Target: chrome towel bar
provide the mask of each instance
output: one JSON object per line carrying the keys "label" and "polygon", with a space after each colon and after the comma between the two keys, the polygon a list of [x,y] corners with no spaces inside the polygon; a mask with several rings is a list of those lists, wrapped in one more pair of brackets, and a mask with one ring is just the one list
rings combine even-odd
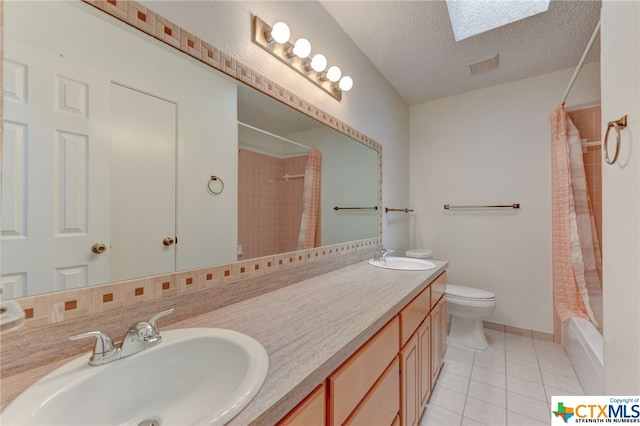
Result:
{"label": "chrome towel bar", "polygon": [[369,207],[342,207],[336,206],[333,208],[335,211],[344,210],[378,210],[378,208],[377,206]]}
{"label": "chrome towel bar", "polygon": [[445,210],[456,209],[472,209],[485,208],[489,209],[498,208],[506,208],[519,209],[521,204],[517,203],[512,203],[514,204],[504,205],[473,205],[459,206],[455,206],[447,204],[443,205]]}
{"label": "chrome towel bar", "polygon": [[414,212],[414,209],[410,209],[406,208],[405,209],[389,208],[385,208],[385,213],[392,212],[403,212],[405,213]]}

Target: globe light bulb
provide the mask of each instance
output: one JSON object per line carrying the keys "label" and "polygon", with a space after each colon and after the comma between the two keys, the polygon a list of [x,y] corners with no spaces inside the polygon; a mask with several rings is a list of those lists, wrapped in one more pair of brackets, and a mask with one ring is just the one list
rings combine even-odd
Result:
{"label": "globe light bulb", "polygon": [[353,82],[352,78],[348,76],[345,76],[340,79],[339,86],[340,89],[345,92],[350,91],[353,86]]}
{"label": "globe light bulb", "polygon": [[327,65],[327,60],[325,56],[321,54],[317,54],[312,57],[311,62],[311,67],[314,71],[319,72],[323,72]]}
{"label": "globe light bulb", "polygon": [[340,79],[341,75],[341,71],[339,67],[335,66],[330,66],[332,67],[329,67],[326,73],[326,77],[329,81],[334,82],[338,82]]}
{"label": "globe light bulb", "polygon": [[272,28],[270,34],[271,36],[277,43],[284,44],[288,42],[290,37],[290,29],[286,23],[280,21],[275,23]]}
{"label": "globe light bulb", "polygon": [[293,54],[297,56],[302,59],[306,58],[310,55],[311,51],[311,45],[309,41],[303,38],[299,38],[295,43],[293,49]]}

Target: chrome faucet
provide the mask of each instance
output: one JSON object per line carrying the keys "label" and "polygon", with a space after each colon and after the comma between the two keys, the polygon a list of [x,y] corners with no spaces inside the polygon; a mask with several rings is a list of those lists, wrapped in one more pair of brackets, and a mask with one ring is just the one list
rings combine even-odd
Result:
{"label": "chrome faucet", "polygon": [[155,314],[149,321],[144,321],[138,322],[129,327],[122,340],[119,344],[114,345],[111,338],[105,333],[98,331],[93,331],[69,336],[69,340],[78,340],[84,338],[95,337],[96,341],[89,364],[93,366],[99,366],[134,354],[143,351],[161,343],[162,339],[157,326],[158,319],[173,312],[173,308]]}
{"label": "chrome faucet", "polygon": [[382,248],[381,250],[377,251],[374,255],[374,260],[379,261],[385,261],[387,256],[390,254],[395,252],[395,250]]}

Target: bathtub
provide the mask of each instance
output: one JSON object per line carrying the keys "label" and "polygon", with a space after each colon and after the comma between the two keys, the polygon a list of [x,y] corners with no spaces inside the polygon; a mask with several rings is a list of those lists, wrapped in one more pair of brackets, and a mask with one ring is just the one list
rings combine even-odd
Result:
{"label": "bathtub", "polygon": [[590,321],[581,318],[573,317],[563,324],[563,344],[586,395],[604,395],[604,390],[603,336]]}

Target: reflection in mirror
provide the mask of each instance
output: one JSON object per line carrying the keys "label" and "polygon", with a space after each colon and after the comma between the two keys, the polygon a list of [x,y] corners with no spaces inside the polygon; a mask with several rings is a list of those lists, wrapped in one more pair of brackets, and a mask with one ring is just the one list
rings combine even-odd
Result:
{"label": "reflection in mirror", "polygon": [[[378,236],[378,213],[374,210],[350,211],[335,211],[334,206],[376,206],[378,195],[378,156],[377,152],[330,128],[267,97],[255,97],[252,88],[240,87],[238,92],[239,148],[239,259],[247,259],[311,247],[374,237]],[[306,174],[305,169],[310,148],[322,152],[320,179],[320,208],[315,240],[312,245],[302,246],[301,225]]]}
{"label": "reflection in mirror", "polygon": [[[380,236],[378,212],[335,212],[334,205],[379,205],[379,153],[306,116],[121,23],[86,4],[75,2],[4,2],[3,76],[2,291],[5,299],[196,268],[296,250],[300,233],[304,177],[284,178],[285,174],[304,176],[308,153],[313,147],[322,153],[320,205],[316,246]],[[291,199],[289,216],[282,216],[262,200],[269,187],[250,193],[243,179],[273,161],[291,163],[293,168],[257,179],[261,184],[281,187],[276,207],[285,206],[285,196]],[[208,191],[208,182],[214,174],[224,181],[224,191],[217,196]]]}

